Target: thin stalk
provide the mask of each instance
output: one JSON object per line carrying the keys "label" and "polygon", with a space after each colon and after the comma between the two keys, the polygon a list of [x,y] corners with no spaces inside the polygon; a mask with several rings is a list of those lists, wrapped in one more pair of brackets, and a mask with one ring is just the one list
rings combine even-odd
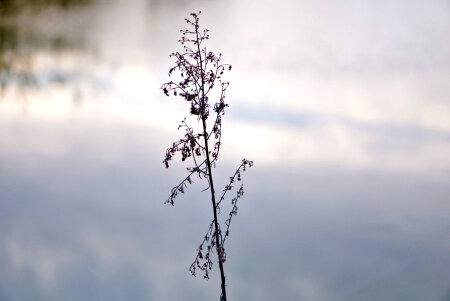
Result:
{"label": "thin stalk", "polygon": [[218,256],[218,262],[220,271],[221,279],[221,290],[222,292],[221,301],[227,301],[226,292],[226,281],[224,272],[223,261],[223,254],[221,241],[219,235],[219,230],[215,196],[214,183],[213,183],[211,163],[209,154],[208,139],[208,134],[206,124],[206,116],[205,112],[206,108],[205,96],[204,87],[203,68],[203,64],[202,57],[200,49],[200,43],[198,35],[198,27],[196,27],[197,47],[198,53],[200,58],[201,90],[201,113],[203,129],[203,134],[205,146],[207,167],[210,187],[212,205],[213,209],[215,231],[216,249]]}
{"label": "thin stalk", "polygon": [[207,155],[206,156],[207,165],[209,180],[210,184],[211,198],[213,209],[215,229],[216,248],[218,256],[218,260],[221,277],[221,284],[222,296],[221,301],[227,301],[226,294],[226,288],[224,271],[223,262],[222,246],[221,241],[219,235],[219,231],[217,213],[217,209],[215,198],[215,193],[211,169],[211,164],[209,156],[208,147],[208,141],[206,137],[207,134],[206,129],[206,123],[205,119],[202,119],[203,125],[204,135],[205,147]]}

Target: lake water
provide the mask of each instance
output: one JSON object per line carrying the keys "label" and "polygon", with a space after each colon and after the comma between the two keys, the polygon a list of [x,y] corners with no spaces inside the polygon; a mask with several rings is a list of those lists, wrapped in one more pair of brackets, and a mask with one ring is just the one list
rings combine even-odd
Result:
{"label": "lake water", "polygon": [[184,18],[191,12],[201,10],[201,24],[210,30],[209,48],[223,54],[223,61],[233,64],[227,98],[231,102],[224,118],[223,150],[214,175],[220,191],[243,157],[254,160],[255,166],[243,175],[246,190],[232,225],[225,266],[230,300],[423,300],[450,301],[450,39],[450,7],[446,1],[349,1],[337,4],[331,1],[232,1],[87,0],[81,1],[45,1],[32,5],[24,1],[7,1],[0,3],[0,300],[219,300],[218,268],[214,266],[210,281],[191,277],[188,270],[212,216],[205,183],[198,181],[172,207],[163,204],[173,186],[182,178],[185,170],[180,160],[167,170],[161,163],[166,148],[182,134],[176,127],[190,109],[176,97],[167,98],[160,89],[173,62],[168,54],[181,49],[177,42]]}

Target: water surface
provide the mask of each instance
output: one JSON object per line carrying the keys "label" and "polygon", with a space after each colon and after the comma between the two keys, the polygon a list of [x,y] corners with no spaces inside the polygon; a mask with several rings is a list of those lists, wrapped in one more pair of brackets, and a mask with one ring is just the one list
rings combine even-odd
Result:
{"label": "water surface", "polygon": [[109,1],[50,1],[37,7],[23,1],[2,3],[0,26],[0,266],[0,300],[218,300],[217,269],[210,281],[190,277],[188,268],[210,219],[210,205],[202,184],[192,187],[172,208],[163,204],[172,186],[183,176],[181,163],[166,171],[161,163],[165,150],[178,136],[177,126],[189,109],[180,100],[165,97],[159,89],[172,62],[168,55],[178,48],[177,41],[183,19],[190,11],[202,10],[201,22],[211,30],[210,48],[223,53],[225,61],[233,64],[229,92],[230,107],[225,117],[223,152],[214,176],[221,187],[244,156],[255,161],[255,166],[244,175],[246,193],[232,226],[226,270],[231,300],[450,300],[450,177],[450,118],[449,7],[445,1],[347,2],[259,1],[167,1]]}

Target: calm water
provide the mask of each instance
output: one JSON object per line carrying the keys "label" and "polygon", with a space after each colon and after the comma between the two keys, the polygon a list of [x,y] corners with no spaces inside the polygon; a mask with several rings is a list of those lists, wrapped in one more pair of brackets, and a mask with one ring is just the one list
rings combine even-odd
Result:
{"label": "calm water", "polygon": [[189,276],[188,268],[210,219],[210,204],[201,184],[193,187],[172,208],[163,204],[172,186],[183,176],[182,164],[166,170],[161,163],[165,150],[178,136],[177,125],[189,109],[180,100],[165,97],[159,89],[172,63],[168,55],[179,48],[176,41],[184,19],[191,11],[202,10],[201,21],[211,32],[210,48],[224,54],[224,61],[232,63],[229,93],[230,107],[225,117],[223,154],[216,170],[216,181],[223,186],[243,156],[255,161],[255,165],[244,177],[247,189],[232,227],[226,267],[230,300],[450,300],[450,73],[450,7],[446,1],[356,1],[339,4],[329,1],[227,1],[88,1],[48,1],[32,6],[24,1],[7,1],[0,5],[0,300],[217,300],[219,284],[215,268],[209,281]]}

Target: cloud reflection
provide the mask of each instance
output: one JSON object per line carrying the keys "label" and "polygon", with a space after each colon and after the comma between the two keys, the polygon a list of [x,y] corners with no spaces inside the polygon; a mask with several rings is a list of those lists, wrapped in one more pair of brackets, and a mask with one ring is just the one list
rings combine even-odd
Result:
{"label": "cloud reflection", "polygon": [[[233,228],[226,262],[230,296],[237,300],[447,300],[450,292],[449,177],[450,121],[448,107],[448,7],[442,2],[399,1],[394,3],[362,2],[337,5],[327,1],[311,3],[293,1],[252,3],[238,0],[226,5],[220,2],[201,2],[205,24],[212,30],[211,46],[223,52],[225,61],[233,63],[230,91],[231,106],[224,121],[224,152],[216,176],[220,184],[244,155],[257,163],[246,176],[246,194]],[[93,3],[78,11],[43,11],[49,19],[42,26],[71,15],[70,24],[84,19],[90,30],[63,31],[66,38],[80,38],[89,51],[62,51],[57,53],[32,46],[29,55],[38,85],[33,89],[12,89],[13,75],[9,75],[0,106],[0,300],[214,300],[218,295],[215,277],[208,282],[190,277],[187,270],[209,219],[208,200],[201,193],[202,186],[194,187],[170,209],[162,204],[172,184],[177,181],[181,165],[167,171],[161,163],[164,150],[178,134],[176,127],[186,109],[183,103],[165,97],[159,90],[171,62],[166,56],[175,49],[178,30],[185,15],[199,3],[144,1]],[[75,93],[83,100],[77,106],[72,102]]]}

